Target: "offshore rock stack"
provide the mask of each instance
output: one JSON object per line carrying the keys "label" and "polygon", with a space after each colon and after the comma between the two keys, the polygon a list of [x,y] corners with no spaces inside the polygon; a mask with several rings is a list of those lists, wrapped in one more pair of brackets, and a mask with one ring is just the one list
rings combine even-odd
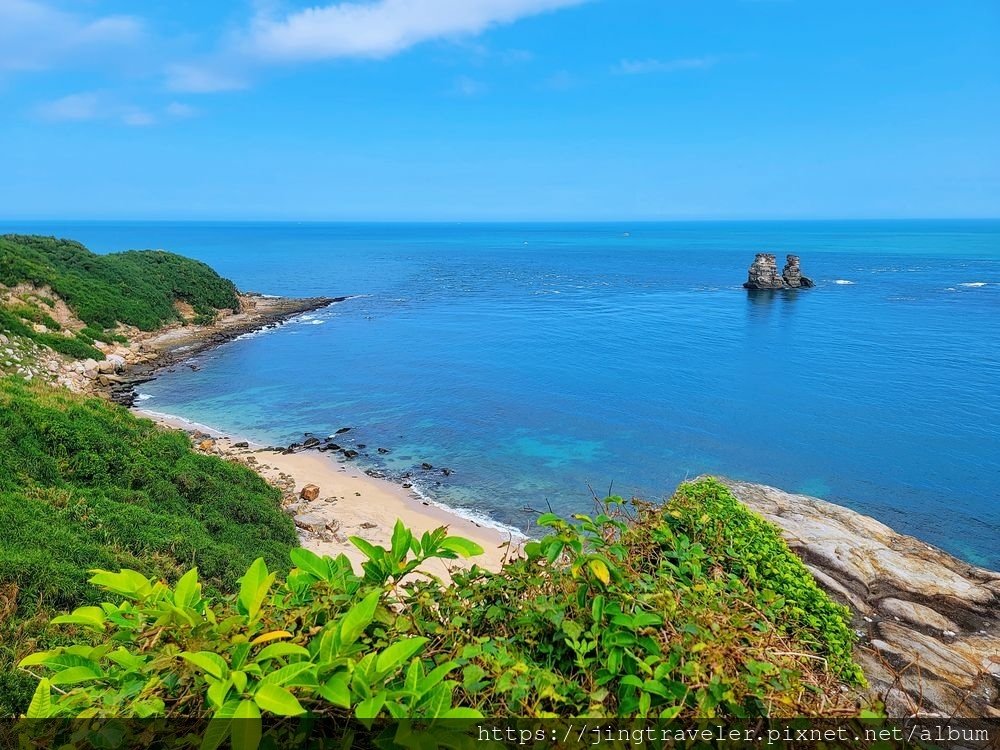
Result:
{"label": "offshore rock stack", "polygon": [[757,253],[754,261],[748,270],[748,280],[743,284],[744,288],[751,290],[773,290],[791,288],[808,288],[814,286],[814,282],[801,274],[798,256],[790,254],[786,256],[786,264],[781,275],[778,274],[776,256],[772,253]]}
{"label": "offshore rock stack", "polygon": [[800,268],[800,260],[798,256],[790,254],[786,256],[786,264],[782,273],[782,279],[785,285],[791,288],[809,288],[814,286],[814,282],[807,277],[802,276]]}

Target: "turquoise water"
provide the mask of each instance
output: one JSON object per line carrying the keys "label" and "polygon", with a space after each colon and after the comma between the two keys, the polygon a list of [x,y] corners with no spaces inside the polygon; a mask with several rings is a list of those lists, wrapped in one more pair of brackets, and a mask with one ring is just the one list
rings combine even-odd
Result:
{"label": "turquoise water", "polygon": [[[146,406],[269,442],[285,442],[351,425],[350,440],[367,444],[368,462],[398,475],[410,471],[421,490],[438,501],[484,513],[499,521],[527,529],[534,510],[583,511],[592,508],[592,490],[661,498],[686,477],[713,472],[811,494],[850,506],[979,564],[1000,566],[1000,222],[934,222],[707,223],[567,225],[106,224],[22,224],[12,228],[76,237],[98,252],[157,246],[204,260],[248,290],[285,295],[357,295],[344,303],[199,356],[197,373],[182,367],[143,387]],[[755,252],[799,253],[804,273],[818,281],[813,290],[749,295],[740,286]],[[455,470],[449,477],[415,468],[425,461]]]}

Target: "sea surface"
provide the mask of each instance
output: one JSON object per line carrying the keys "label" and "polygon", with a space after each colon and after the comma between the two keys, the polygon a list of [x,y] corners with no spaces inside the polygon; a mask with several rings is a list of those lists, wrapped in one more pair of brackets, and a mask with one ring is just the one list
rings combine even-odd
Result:
{"label": "sea surface", "polygon": [[[367,445],[362,463],[411,480],[430,499],[528,531],[536,511],[590,512],[595,493],[665,498],[683,479],[711,472],[814,495],[858,510],[978,564],[1000,569],[1000,221],[887,221],[606,224],[26,223],[3,225],[3,231],[29,231],[74,238],[102,253],[134,248],[163,248],[203,260],[247,290],[289,296],[352,295],[348,301],[197,356],[197,372],[183,366],[144,386],[144,407],[188,418],[267,443],[285,443],[351,426],[342,443]],[[756,251],[798,254],[816,289],[749,294],[740,287]]]}

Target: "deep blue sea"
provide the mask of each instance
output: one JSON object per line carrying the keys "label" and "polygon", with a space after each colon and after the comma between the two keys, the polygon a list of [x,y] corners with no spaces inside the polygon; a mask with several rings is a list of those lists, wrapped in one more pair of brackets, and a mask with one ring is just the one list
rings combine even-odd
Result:
{"label": "deep blue sea", "polygon": [[[431,498],[527,529],[534,510],[590,511],[592,492],[663,498],[684,478],[708,472],[770,484],[847,505],[976,563],[1000,569],[1000,221],[889,221],[619,224],[465,225],[238,223],[20,223],[2,228],[74,237],[100,253],[133,248],[163,248],[206,261],[244,289],[279,295],[354,295],[349,301],[199,356],[197,373],[182,367],[143,387],[149,409],[171,413],[272,444],[351,426],[347,438],[368,445],[368,462],[400,475],[426,462],[455,470],[451,476],[415,470],[417,486]],[[756,251],[800,254],[803,272],[818,281],[812,290],[751,295],[740,287]]]}

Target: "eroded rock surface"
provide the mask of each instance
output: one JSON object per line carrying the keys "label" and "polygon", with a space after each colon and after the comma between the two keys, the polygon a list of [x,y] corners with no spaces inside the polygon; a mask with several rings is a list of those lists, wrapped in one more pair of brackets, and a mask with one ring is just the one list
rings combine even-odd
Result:
{"label": "eroded rock surface", "polygon": [[753,262],[748,271],[748,280],[743,286],[748,289],[755,290],[771,290],[784,288],[784,282],[777,270],[776,256],[772,253],[757,253]]}
{"label": "eroded rock surface", "polygon": [[809,278],[802,275],[800,267],[800,259],[797,255],[789,254],[786,257],[786,262],[782,274],[782,278],[784,285],[790,288],[809,288],[814,286],[814,282]]}
{"label": "eroded rock surface", "polygon": [[721,479],[743,503],[781,528],[790,548],[800,556],[819,582],[830,594],[853,610],[860,643],[856,655],[875,691],[891,716],[927,715],[1000,718],[1000,573],[975,567],[912,537],[900,534],[874,519],[816,498],[793,494],[767,486]]}

